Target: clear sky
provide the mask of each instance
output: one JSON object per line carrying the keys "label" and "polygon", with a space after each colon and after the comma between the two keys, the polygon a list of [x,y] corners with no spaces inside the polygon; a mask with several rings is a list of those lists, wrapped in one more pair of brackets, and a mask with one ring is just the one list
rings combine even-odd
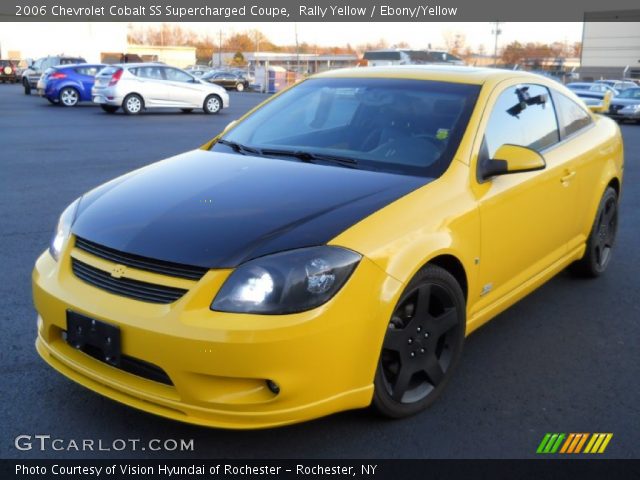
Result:
{"label": "clear sky", "polygon": [[[404,41],[416,48],[425,48],[430,43],[433,48],[444,45],[444,37],[447,31],[454,35],[460,33],[464,35],[467,43],[475,50],[482,43],[488,52],[493,52],[494,38],[491,24],[487,22],[466,22],[450,23],[440,22],[418,23],[365,23],[353,22],[347,23],[305,22],[297,24],[299,41],[322,45],[336,45],[374,43],[383,38],[391,45]],[[571,43],[581,40],[583,26],[582,22],[539,22],[525,23],[507,22],[500,26],[502,33],[499,38],[501,46],[516,40],[522,42],[540,42],[549,43],[555,41]],[[230,23],[183,23],[183,27],[190,27],[197,31],[211,33],[215,36],[221,27],[224,33],[241,32],[245,30],[256,28],[260,30],[275,44],[295,44],[295,27],[293,23]]]}

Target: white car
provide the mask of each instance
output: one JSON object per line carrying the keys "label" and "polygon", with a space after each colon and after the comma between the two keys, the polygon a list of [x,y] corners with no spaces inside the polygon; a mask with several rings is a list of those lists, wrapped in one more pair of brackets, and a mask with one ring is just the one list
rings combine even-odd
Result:
{"label": "white car", "polygon": [[180,69],[162,64],[150,63],[129,63],[112,65],[105,68],[97,75],[92,92],[93,102],[101,105],[102,109],[109,113],[114,113],[121,107],[126,114],[136,115],[145,109],[175,107],[186,113],[202,108],[205,113],[214,114],[229,106],[229,95],[222,87],[204,82]]}

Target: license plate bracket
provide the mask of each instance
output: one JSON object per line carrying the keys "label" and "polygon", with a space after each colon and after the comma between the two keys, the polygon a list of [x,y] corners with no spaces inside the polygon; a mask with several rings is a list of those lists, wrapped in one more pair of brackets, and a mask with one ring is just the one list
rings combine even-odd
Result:
{"label": "license plate bracket", "polygon": [[73,311],[67,310],[67,325],[66,340],[69,345],[113,366],[119,366],[121,359],[121,332],[119,327],[91,318]]}

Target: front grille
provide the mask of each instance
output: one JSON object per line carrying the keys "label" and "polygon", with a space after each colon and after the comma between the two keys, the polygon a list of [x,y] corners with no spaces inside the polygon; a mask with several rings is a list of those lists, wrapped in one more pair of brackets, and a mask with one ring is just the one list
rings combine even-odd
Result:
{"label": "front grille", "polygon": [[91,266],[72,257],[72,269],[75,275],[87,283],[99,288],[115,294],[147,302],[165,304],[172,303],[184,295],[188,291],[183,289],[144,282],[126,278],[115,278],[109,273]]}
{"label": "front grille", "polygon": [[75,247],[101,258],[123,265],[161,274],[189,279],[198,280],[207,272],[206,268],[193,266],[153,259],[123,252],[88,241],[76,236],[75,243]]}

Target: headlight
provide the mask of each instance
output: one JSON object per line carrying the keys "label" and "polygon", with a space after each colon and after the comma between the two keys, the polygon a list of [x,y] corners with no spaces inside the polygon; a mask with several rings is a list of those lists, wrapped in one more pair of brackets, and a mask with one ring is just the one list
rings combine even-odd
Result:
{"label": "headlight", "polygon": [[314,308],[326,302],[334,296],[345,283],[361,259],[360,255],[352,251],[338,247],[325,246],[300,249],[262,257],[248,262],[238,267],[228,278],[218,293],[211,306],[211,310],[227,312],[267,314],[286,314],[300,312]]}
{"label": "headlight", "polygon": [[67,207],[60,216],[59,220],[50,244],[49,250],[54,259],[57,261],[69,237],[80,199],[77,199]]}

